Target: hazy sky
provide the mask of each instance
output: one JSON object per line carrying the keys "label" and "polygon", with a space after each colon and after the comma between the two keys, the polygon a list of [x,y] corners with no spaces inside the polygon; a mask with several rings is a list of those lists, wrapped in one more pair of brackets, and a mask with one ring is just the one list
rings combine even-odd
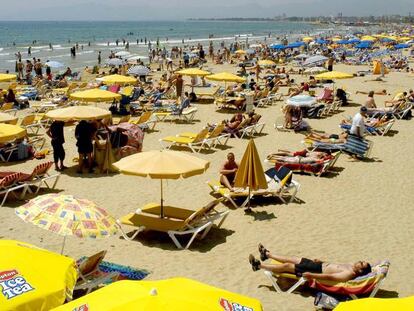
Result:
{"label": "hazy sky", "polygon": [[17,0],[13,1],[7,0],[0,0],[1,7],[0,14],[0,20],[140,20],[154,20],[163,19],[174,20],[192,17],[270,17],[285,13],[290,16],[295,15],[305,16],[326,15],[336,15],[339,11],[346,15],[359,15],[408,14],[411,10],[414,14],[414,0],[255,0],[143,0]]}

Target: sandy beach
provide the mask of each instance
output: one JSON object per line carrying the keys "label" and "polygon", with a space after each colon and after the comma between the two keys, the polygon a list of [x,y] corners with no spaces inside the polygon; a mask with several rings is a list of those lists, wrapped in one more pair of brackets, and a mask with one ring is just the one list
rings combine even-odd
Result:
{"label": "sandy beach", "polygon": [[[204,240],[194,242],[190,250],[177,250],[167,235],[152,233],[139,234],[135,241],[124,240],[119,235],[99,240],[84,240],[73,237],[67,238],[65,254],[75,258],[106,249],[109,261],[151,271],[148,279],[154,280],[178,276],[186,277],[259,299],[265,310],[313,310],[313,297],[306,289],[290,294],[276,293],[262,271],[253,272],[247,259],[250,252],[258,256],[257,245],[259,241],[272,251],[287,255],[297,255],[337,262],[351,262],[366,260],[373,263],[386,259],[391,261],[390,271],[377,297],[405,297],[413,294],[414,281],[410,272],[414,256],[414,237],[412,204],[414,197],[414,167],[412,163],[414,122],[398,119],[390,134],[384,137],[370,136],[374,144],[370,160],[358,161],[342,154],[332,173],[319,177],[295,174],[294,178],[302,185],[297,196],[301,201],[285,205],[275,199],[253,200],[253,213],[247,214],[241,209],[233,209],[221,229],[212,229]],[[73,126],[65,128],[66,165],[72,167],[61,175],[57,188],[59,192],[92,200],[117,218],[133,211],[147,203],[160,201],[160,186],[157,180],[117,174],[76,174],[76,164],[71,160],[77,156]],[[218,172],[229,151],[236,153],[236,160],[240,161],[249,140],[232,138],[229,142],[229,148],[196,155],[212,163],[205,174],[190,178],[165,182],[164,199],[168,205],[197,209],[214,199],[205,181],[218,178]],[[390,95],[412,88],[414,75],[408,73],[390,72],[382,82],[368,81],[374,76],[368,76],[339,81],[336,85],[344,87],[353,102],[352,106],[341,107],[340,112],[327,118],[308,120],[313,129],[338,134],[341,119],[355,114],[366,97],[354,92],[386,89]],[[0,211],[0,238],[21,240],[54,251],[60,252],[62,237],[23,222],[14,214],[14,209],[23,203],[10,200]],[[302,150],[303,134],[276,131],[273,124],[283,118],[281,110],[283,101],[270,107],[256,109],[266,124],[262,136],[254,138],[262,162],[266,155],[279,149]],[[159,138],[187,131],[199,131],[208,123],[229,119],[231,114],[216,111],[214,103],[194,104],[198,109],[194,124],[158,123],[155,132],[145,134],[144,151],[160,149]],[[1,163],[1,170],[31,171],[41,160],[31,160],[19,163]],[[214,65],[209,62],[206,67],[215,72],[227,71],[235,73],[234,65]],[[347,66],[337,64],[335,70],[352,73],[369,68],[366,66]],[[376,96],[377,105],[382,107],[391,96]],[[300,82],[308,76],[291,75]],[[29,113],[23,110],[19,115]]]}

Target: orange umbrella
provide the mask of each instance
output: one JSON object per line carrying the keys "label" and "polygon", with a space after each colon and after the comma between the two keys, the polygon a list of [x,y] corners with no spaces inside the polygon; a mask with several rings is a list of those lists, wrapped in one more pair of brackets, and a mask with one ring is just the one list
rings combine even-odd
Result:
{"label": "orange umbrella", "polygon": [[250,191],[252,190],[267,189],[268,187],[261,161],[259,156],[253,138],[249,142],[242,159],[235,177],[235,187],[248,188],[249,192],[249,201],[248,209],[250,209]]}

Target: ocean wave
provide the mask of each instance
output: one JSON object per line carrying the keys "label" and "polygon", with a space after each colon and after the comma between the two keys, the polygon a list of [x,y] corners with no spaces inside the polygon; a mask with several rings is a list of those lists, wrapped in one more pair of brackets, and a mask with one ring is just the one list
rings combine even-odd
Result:
{"label": "ocean wave", "polygon": [[8,56],[11,54],[9,53],[0,53],[0,56]]}

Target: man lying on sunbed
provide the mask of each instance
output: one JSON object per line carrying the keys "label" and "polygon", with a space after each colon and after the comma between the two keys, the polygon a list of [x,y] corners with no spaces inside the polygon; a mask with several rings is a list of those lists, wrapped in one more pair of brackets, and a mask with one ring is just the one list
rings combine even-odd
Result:
{"label": "man lying on sunbed", "polygon": [[279,150],[279,152],[268,155],[266,159],[277,162],[294,163],[299,163],[306,164],[318,162],[325,159],[330,155],[324,152],[310,151],[304,150],[296,152],[291,152],[283,150]]}
{"label": "man lying on sunbed", "polygon": [[282,264],[264,264],[252,255],[249,256],[249,261],[252,267],[253,271],[257,271],[263,269],[276,274],[287,273],[295,274],[296,276],[301,277],[302,276],[307,279],[326,280],[340,282],[345,282],[353,279],[359,276],[365,275],[371,272],[371,265],[365,261],[361,261],[351,264],[340,264],[324,262],[317,259],[312,260],[305,258],[278,255],[270,253],[262,244],[259,244],[260,259],[264,261],[267,259],[274,259]]}
{"label": "man lying on sunbed", "polygon": [[321,133],[311,132],[306,138],[320,142],[334,144],[342,144],[346,143],[348,137],[348,133],[344,132],[338,135],[336,134],[330,134],[332,135]]}

